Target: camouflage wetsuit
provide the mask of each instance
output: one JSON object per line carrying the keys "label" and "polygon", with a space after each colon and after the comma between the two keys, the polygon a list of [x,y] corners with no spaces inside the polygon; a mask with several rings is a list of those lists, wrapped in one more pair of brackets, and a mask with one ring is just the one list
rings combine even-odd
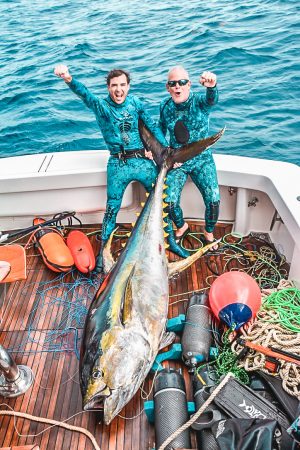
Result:
{"label": "camouflage wetsuit", "polygon": [[[169,203],[169,210],[170,216],[177,228],[181,228],[184,224],[183,214],[180,205],[181,192],[189,174],[203,197],[206,209],[205,212],[205,228],[207,232],[213,232],[216,223],[218,218],[220,197],[216,169],[211,150],[207,149],[201,154],[184,163],[181,167],[171,170],[168,174],[166,184],[169,185],[167,202]],[[216,104],[218,100],[218,92],[217,87],[206,89],[206,95],[191,92],[187,101],[176,105],[170,97],[163,100],[160,106],[160,125],[164,134],[169,133],[171,147],[178,148],[187,143],[195,142],[208,136],[209,124],[209,114],[212,106]],[[182,256],[187,256],[186,252],[182,252]]]}
{"label": "camouflage wetsuit", "polygon": [[140,138],[138,128],[138,118],[140,117],[152,132],[162,144],[166,145],[165,139],[161,132],[149,115],[145,111],[143,103],[136,97],[132,95],[128,95],[122,104],[116,104],[109,95],[105,98],[101,99],[94,95],[81,83],[73,78],[68,85],[72,91],[80,97],[84,102],[94,113],[104,139],[111,155],[108,161],[107,170],[107,205],[102,227],[102,241],[106,242],[115,227],[117,214],[121,206],[122,199],[126,188],[131,181],[137,181],[141,182],[147,191],[151,190],[157,176],[157,167],[152,161],[140,155],[128,159],[122,158],[122,154],[126,156],[131,152],[143,149],[143,145]]}

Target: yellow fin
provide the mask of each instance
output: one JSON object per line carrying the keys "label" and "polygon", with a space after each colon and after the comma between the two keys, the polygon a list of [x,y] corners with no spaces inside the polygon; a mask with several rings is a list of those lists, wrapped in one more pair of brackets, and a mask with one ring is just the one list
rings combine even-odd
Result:
{"label": "yellow fin", "polygon": [[136,216],[139,217],[140,216],[140,212],[136,212]]}
{"label": "yellow fin", "polygon": [[125,241],[124,243],[121,243],[121,247],[122,245],[123,249],[126,245]]}
{"label": "yellow fin", "polygon": [[168,213],[167,212],[163,212],[162,215],[163,219],[164,218],[168,216]]}
{"label": "yellow fin", "polygon": [[149,197],[150,193],[146,192],[146,197]]}
{"label": "yellow fin", "polygon": [[165,249],[168,249],[169,248],[169,244],[165,243]]}
{"label": "yellow fin", "polygon": [[168,223],[167,223],[163,221],[162,224],[164,229],[166,226],[168,226]]}
{"label": "yellow fin", "polygon": [[144,207],[145,206],[145,202],[141,202],[141,206]]}
{"label": "yellow fin", "polygon": [[163,207],[164,208],[169,206],[169,204],[165,202],[162,203]]}
{"label": "yellow fin", "polygon": [[173,276],[175,273],[179,273],[187,268],[203,255],[210,249],[221,241],[221,239],[218,240],[213,242],[201,248],[197,251],[186,258],[173,262],[169,263],[168,266],[169,273],[169,277]]}
{"label": "yellow fin", "polygon": [[130,231],[129,233],[126,234],[127,237],[130,237],[131,235]]}
{"label": "yellow fin", "polygon": [[169,196],[165,193],[163,193],[162,198],[164,199],[168,197]]}
{"label": "yellow fin", "polygon": [[163,233],[165,234],[163,234],[165,238],[169,236],[169,233],[165,232]]}
{"label": "yellow fin", "polygon": [[135,222],[131,223],[132,227],[136,226],[135,225]]}

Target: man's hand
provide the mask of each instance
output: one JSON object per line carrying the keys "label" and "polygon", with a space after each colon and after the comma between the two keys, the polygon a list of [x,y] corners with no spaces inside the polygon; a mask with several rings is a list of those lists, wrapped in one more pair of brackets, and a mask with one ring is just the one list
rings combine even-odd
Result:
{"label": "man's hand", "polygon": [[175,164],[174,162],[173,169],[175,169],[181,167],[183,163],[180,163],[176,162]]}
{"label": "man's hand", "polygon": [[146,151],[145,149],[145,157],[151,160],[153,160],[153,156],[151,151]]}
{"label": "man's hand", "polygon": [[215,87],[217,83],[217,78],[216,74],[213,73],[208,71],[206,71],[201,74],[199,82],[201,82],[199,83],[206,87]]}
{"label": "man's hand", "polygon": [[72,81],[72,77],[69,72],[69,70],[67,66],[63,64],[59,64],[55,67],[54,72],[54,74],[59,77],[63,79],[64,81],[69,83],[70,82]]}

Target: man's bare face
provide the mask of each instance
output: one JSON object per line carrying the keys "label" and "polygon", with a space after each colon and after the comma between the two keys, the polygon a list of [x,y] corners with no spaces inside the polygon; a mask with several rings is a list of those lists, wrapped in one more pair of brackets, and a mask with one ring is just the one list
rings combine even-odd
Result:
{"label": "man's bare face", "polygon": [[108,90],[111,98],[114,102],[118,104],[122,104],[125,100],[127,96],[130,86],[128,82],[125,74],[120,75],[122,76],[112,78],[108,87]]}
{"label": "man's bare face", "polygon": [[[166,85],[167,89],[175,103],[178,104],[185,102],[189,97],[191,85],[187,72],[182,68],[177,68],[172,70],[168,77],[168,80]],[[170,86],[168,82],[173,82],[174,86]]]}

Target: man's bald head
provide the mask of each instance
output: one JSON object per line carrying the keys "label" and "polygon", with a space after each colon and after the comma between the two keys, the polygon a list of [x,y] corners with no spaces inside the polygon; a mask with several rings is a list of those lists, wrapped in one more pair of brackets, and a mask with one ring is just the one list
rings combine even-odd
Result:
{"label": "man's bald head", "polygon": [[177,65],[179,66],[175,66],[169,70],[168,75],[168,80],[175,79],[188,79],[189,81],[189,75],[186,69],[185,70],[183,66]]}

